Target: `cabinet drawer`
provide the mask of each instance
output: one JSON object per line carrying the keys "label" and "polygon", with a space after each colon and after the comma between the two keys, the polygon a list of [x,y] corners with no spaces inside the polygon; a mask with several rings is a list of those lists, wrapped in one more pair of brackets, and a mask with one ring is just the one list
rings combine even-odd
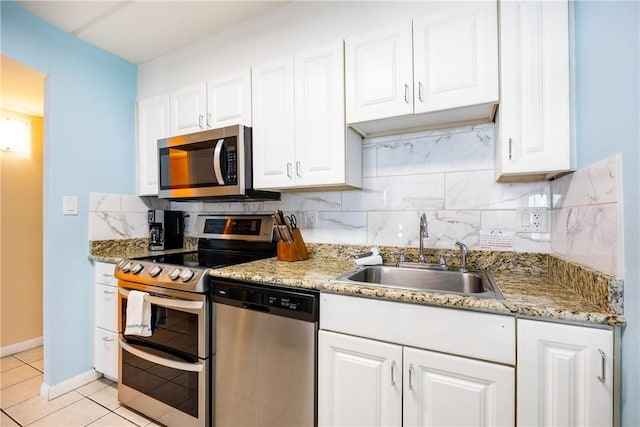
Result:
{"label": "cabinet drawer", "polygon": [[515,365],[515,317],[508,316],[388,301],[322,293],[320,304],[320,329],[327,330],[384,341],[506,364]]}
{"label": "cabinet drawer", "polygon": [[110,263],[96,262],[94,266],[94,282],[114,286],[116,285],[116,280],[114,275],[115,265]]}
{"label": "cabinet drawer", "polygon": [[97,284],[95,288],[95,326],[111,331],[117,332],[117,314],[118,310],[117,301],[118,301],[117,288],[113,286],[109,286],[101,284]]}
{"label": "cabinet drawer", "polygon": [[117,334],[97,327],[94,330],[94,367],[97,371],[102,373],[111,379],[117,380],[118,372],[118,349]]}

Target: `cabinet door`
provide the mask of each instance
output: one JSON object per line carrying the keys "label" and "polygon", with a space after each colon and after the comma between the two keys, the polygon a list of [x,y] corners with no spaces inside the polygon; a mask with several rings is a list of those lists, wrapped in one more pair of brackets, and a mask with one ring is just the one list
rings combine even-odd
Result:
{"label": "cabinet door", "polygon": [[402,421],[402,379],[401,375],[402,347],[395,345],[320,330],[318,345],[318,425],[323,426],[400,426]]}
{"label": "cabinet door", "polygon": [[500,29],[501,51],[500,65],[501,75],[501,100],[499,112],[499,128],[500,136],[497,153],[498,175],[544,174],[571,170],[571,161],[569,79],[569,7],[566,1],[509,1],[500,3]]}
{"label": "cabinet door", "polygon": [[515,420],[515,380],[514,368],[475,360],[422,350],[404,348],[404,395],[403,426],[438,426],[447,425],[470,426],[504,426],[513,425]]}
{"label": "cabinet door", "polygon": [[171,92],[170,113],[170,131],[171,135],[179,135],[196,132],[205,129],[206,121],[206,82],[197,84],[180,89]]}
{"label": "cabinet door", "polygon": [[138,195],[158,195],[158,154],[157,141],[168,136],[169,136],[169,95],[165,94],[147,99],[138,102],[138,128],[137,151],[137,187]]}
{"label": "cabinet door", "polygon": [[218,128],[233,125],[240,124],[251,127],[251,77],[250,68],[241,71],[214,78],[207,81],[207,112],[206,123],[208,128]]}
{"label": "cabinet door", "polygon": [[118,354],[117,333],[101,329],[96,327],[94,330],[94,367],[97,371],[102,373],[111,379],[117,381],[118,373]]}
{"label": "cabinet door", "polygon": [[345,182],[345,152],[344,79],[343,42],[339,42],[295,55],[295,123],[296,157],[295,170],[297,186],[305,186],[339,184]]}
{"label": "cabinet door", "polygon": [[518,320],[517,332],[518,425],[607,426],[613,424],[613,331],[576,326],[525,320]]}
{"label": "cabinet door", "polygon": [[498,102],[498,65],[497,6],[496,2],[474,2],[453,7],[449,7],[413,21],[414,61],[414,93],[415,113],[421,113],[449,109],[457,107]]}
{"label": "cabinet door", "polygon": [[278,188],[295,186],[294,173],[295,159],[294,136],[294,98],[293,57],[287,57],[252,68],[253,129],[253,180],[255,188]]}
{"label": "cabinet door", "polygon": [[413,77],[412,30],[410,21],[367,34],[352,37],[345,39],[346,114],[346,123],[352,123],[404,115],[413,114]]}

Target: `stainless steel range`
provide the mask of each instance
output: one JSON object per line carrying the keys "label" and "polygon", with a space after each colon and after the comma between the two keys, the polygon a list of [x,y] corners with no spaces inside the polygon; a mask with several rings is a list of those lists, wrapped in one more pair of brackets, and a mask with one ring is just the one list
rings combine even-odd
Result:
{"label": "stainless steel range", "polygon": [[[277,247],[273,239],[273,218],[269,215],[202,215],[197,218],[198,251],[159,255],[121,261],[116,268],[119,291],[119,362],[118,395],[121,402],[169,427],[198,426],[210,426],[213,422],[211,397],[214,385],[213,377],[215,353],[213,334],[213,308],[209,286],[209,269],[275,256]],[[130,291],[145,292],[144,299],[150,304],[151,318],[151,336],[124,334],[127,323],[127,303]]]}

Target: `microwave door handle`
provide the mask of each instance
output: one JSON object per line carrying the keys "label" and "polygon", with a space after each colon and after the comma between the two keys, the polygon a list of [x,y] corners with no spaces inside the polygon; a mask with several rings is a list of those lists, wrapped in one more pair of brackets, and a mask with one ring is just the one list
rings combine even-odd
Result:
{"label": "microwave door handle", "polygon": [[216,144],[214,152],[214,162],[213,164],[214,168],[214,172],[219,185],[225,185],[224,179],[222,174],[221,165],[221,156],[222,150],[224,143],[224,139],[219,139]]}

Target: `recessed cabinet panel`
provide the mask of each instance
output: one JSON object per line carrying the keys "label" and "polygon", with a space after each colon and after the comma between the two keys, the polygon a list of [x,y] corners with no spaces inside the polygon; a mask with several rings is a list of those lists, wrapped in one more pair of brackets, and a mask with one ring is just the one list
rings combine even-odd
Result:
{"label": "recessed cabinet panel", "polygon": [[499,180],[506,181],[528,176],[535,178],[548,178],[573,169],[570,133],[570,87],[569,4],[565,1],[511,1],[501,3],[500,14],[501,68],[501,102],[499,112],[499,141],[497,153],[497,176]]}
{"label": "recessed cabinet panel", "polygon": [[345,61],[347,122],[352,123],[409,114],[413,114],[412,30],[410,21],[369,33],[345,39]]}
{"label": "recessed cabinet panel", "polygon": [[318,421],[318,426],[400,426],[402,418],[402,380],[401,375],[402,347],[390,344],[324,331],[319,331]]}
{"label": "recessed cabinet panel", "polygon": [[170,117],[170,131],[171,135],[180,135],[195,132],[206,129],[206,82],[197,84],[176,90],[171,92]]}
{"label": "recessed cabinet panel", "polygon": [[518,425],[606,426],[613,424],[613,335],[611,331],[584,327],[524,320],[518,320],[518,364],[517,368],[518,382]]}
{"label": "recessed cabinet panel", "polygon": [[209,128],[218,128],[237,124],[241,124],[249,127],[252,125],[251,112],[251,73],[249,68],[235,73],[214,78],[207,81],[207,124]]}
{"label": "recessed cabinet panel", "polygon": [[498,91],[498,57],[497,6],[495,2],[475,2],[454,7],[450,7],[429,15],[414,20],[413,26],[414,48],[414,89],[415,113],[420,113],[443,110],[462,106],[497,102],[499,98]]}
{"label": "recessed cabinet panel", "polygon": [[166,94],[142,100],[138,102],[138,127],[137,150],[137,183],[138,195],[158,195],[158,155],[157,140],[169,136],[169,95]]}
{"label": "recessed cabinet panel", "polygon": [[447,425],[482,426],[513,425],[515,414],[515,377],[514,368],[475,360],[410,348],[404,348],[404,414],[403,426]]}

